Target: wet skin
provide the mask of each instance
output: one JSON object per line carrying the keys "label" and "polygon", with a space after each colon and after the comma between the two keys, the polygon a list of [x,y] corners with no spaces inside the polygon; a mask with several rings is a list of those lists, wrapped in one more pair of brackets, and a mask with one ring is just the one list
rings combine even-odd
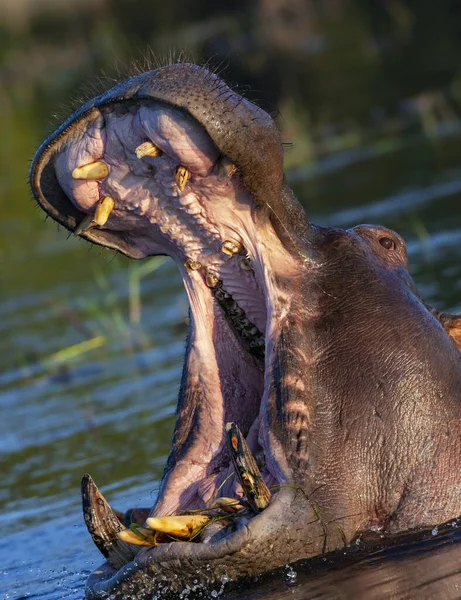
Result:
{"label": "wet skin", "polygon": [[[411,529],[431,527],[461,514],[460,478],[461,356],[457,346],[460,328],[457,318],[439,314],[425,305],[408,273],[404,241],[394,232],[380,226],[362,225],[346,230],[312,225],[284,179],[282,146],[279,133],[270,116],[235,93],[210,72],[190,64],[177,64],[131,78],[83,106],[40,146],[32,165],[31,182],[36,200],[50,216],[84,238],[136,258],[159,254],[170,254],[180,270],[190,302],[191,317],[173,441],[159,494],[150,515],[169,515],[204,506],[217,495],[241,498],[242,490],[234,477],[226,442],[225,423],[237,422],[255,456],[264,456],[263,478],[273,491],[271,503],[263,512],[232,519],[229,525],[204,530],[198,541],[169,543],[143,549],[117,541],[118,520],[107,505],[98,517],[97,488],[90,488],[89,528],[108,561],[88,579],[87,598],[97,598],[107,591],[118,598],[147,598],[156,593],[173,593],[196,580],[211,585],[225,576],[234,579],[341,548],[363,530],[392,535]],[[139,522],[149,511],[126,516]]]}

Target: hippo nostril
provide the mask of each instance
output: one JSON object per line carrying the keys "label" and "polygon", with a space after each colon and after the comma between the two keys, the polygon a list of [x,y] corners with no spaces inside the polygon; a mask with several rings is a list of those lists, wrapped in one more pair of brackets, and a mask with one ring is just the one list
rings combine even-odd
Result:
{"label": "hippo nostril", "polygon": [[387,250],[395,249],[395,243],[391,238],[387,237],[383,237],[379,238],[379,243]]}

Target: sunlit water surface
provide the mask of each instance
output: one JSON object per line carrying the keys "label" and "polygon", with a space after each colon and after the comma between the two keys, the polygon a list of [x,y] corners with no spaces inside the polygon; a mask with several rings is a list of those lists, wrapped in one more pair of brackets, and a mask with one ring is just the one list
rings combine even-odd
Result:
{"label": "sunlit water surface", "polygon": [[[0,232],[4,242],[0,294],[0,407],[0,470],[1,476],[0,599],[39,598],[45,600],[82,599],[85,578],[102,560],[86,531],[80,512],[79,483],[82,473],[89,471],[113,505],[119,508],[152,505],[169,447],[186,333],[187,304],[179,277],[169,260],[158,266],[157,271],[142,279],[141,321],[137,327],[129,324],[128,294],[130,277],[136,264],[66,236],[39,215],[25,225],[10,206]],[[454,310],[461,308],[461,171],[459,157],[461,133],[454,127],[427,138],[412,138],[335,156],[290,174],[292,183],[314,222],[346,227],[362,222],[377,222],[401,232],[407,241],[412,274],[425,299],[440,308]],[[451,535],[413,546],[384,551],[343,565],[337,558],[317,565],[291,568],[232,593],[232,597],[265,598],[460,598],[461,555],[456,523]]]}

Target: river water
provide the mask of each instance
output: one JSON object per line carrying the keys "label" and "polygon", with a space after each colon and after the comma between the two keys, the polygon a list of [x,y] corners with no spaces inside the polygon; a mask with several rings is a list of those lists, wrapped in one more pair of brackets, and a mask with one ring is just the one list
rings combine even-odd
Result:
{"label": "river water", "polygon": [[[0,227],[0,408],[0,470],[1,476],[0,599],[39,598],[45,600],[82,599],[85,577],[102,561],[84,526],[80,511],[79,482],[82,474],[89,471],[115,508],[152,505],[169,447],[187,327],[187,303],[178,274],[169,260],[135,263],[68,236],[36,210],[24,186],[4,178],[3,217]],[[330,154],[307,166],[292,168],[288,177],[314,222],[346,227],[362,222],[376,222],[397,230],[407,240],[411,272],[425,300],[442,309],[461,310],[461,132],[455,120],[423,134],[389,137],[386,141]],[[335,557],[322,564],[294,566],[233,593],[232,598],[461,598],[461,552],[456,521],[452,533],[416,544],[354,557],[345,564]],[[140,282],[141,302],[137,303],[137,282]]]}

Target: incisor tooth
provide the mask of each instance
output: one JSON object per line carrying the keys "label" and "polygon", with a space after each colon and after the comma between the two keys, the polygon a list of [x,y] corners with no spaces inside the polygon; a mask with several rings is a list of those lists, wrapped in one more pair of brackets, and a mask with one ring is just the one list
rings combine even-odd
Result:
{"label": "incisor tooth", "polygon": [[180,165],[176,168],[175,173],[175,181],[180,191],[183,191],[186,185],[189,178],[190,173],[186,166],[182,166],[184,165]]}
{"label": "incisor tooth", "polygon": [[146,141],[138,146],[135,150],[136,155],[139,160],[145,156],[158,156],[162,155],[162,151],[155,145],[150,141]]}
{"label": "incisor tooth", "polygon": [[101,227],[105,225],[114,207],[115,203],[114,199],[109,196],[105,196],[100,199],[96,208],[93,220],[95,224]]}
{"label": "incisor tooth", "polygon": [[242,249],[242,245],[240,242],[232,240],[225,240],[222,244],[221,248],[222,252],[226,254],[231,256],[235,254],[238,254]]}
{"label": "incisor tooth", "polygon": [[155,532],[150,529],[142,527],[137,527],[134,529],[125,529],[117,533],[117,536],[121,541],[136,545],[149,547],[157,545],[156,536]]}
{"label": "incisor tooth", "polygon": [[245,508],[238,500],[234,498],[225,497],[221,497],[216,500],[216,505],[220,508],[225,512],[230,513],[235,513]]}
{"label": "incisor tooth", "polygon": [[161,517],[151,517],[146,520],[146,524],[153,530],[179,538],[188,539],[192,537],[211,520],[211,516],[200,514],[195,514],[193,515],[184,515]]}
{"label": "incisor tooth", "polygon": [[75,168],[72,173],[72,178],[79,180],[96,180],[105,178],[109,174],[109,170],[108,166],[105,162],[101,161],[96,161]]}

